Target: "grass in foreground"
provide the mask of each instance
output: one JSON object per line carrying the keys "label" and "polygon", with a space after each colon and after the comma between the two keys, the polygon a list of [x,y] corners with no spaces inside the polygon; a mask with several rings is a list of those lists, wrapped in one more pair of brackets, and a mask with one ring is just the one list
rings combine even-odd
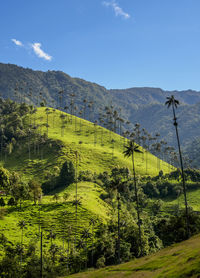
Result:
{"label": "grass in foreground", "polygon": [[107,277],[111,278],[132,277],[137,278],[141,277],[152,278],[150,277],[159,278],[184,278],[189,277],[196,278],[200,277],[200,262],[199,258],[200,248],[200,235],[197,235],[188,240],[178,244],[175,244],[158,252],[155,254],[131,261],[127,263],[115,266],[107,267],[102,269],[96,270],[90,270],[86,272],[80,273],[74,275],[62,277],[63,278],[67,277],[76,278],[103,278]]}

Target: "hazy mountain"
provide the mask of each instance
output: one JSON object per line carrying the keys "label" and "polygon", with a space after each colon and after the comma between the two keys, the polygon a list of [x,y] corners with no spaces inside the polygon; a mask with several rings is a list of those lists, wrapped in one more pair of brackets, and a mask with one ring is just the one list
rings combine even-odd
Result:
{"label": "hazy mountain", "polygon": [[[181,141],[184,146],[195,138],[200,137],[200,92],[191,90],[179,91],[167,91],[157,88],[141,88],[119,89],[107,90],[106,88],[94,83],[88,82],[79,78],[73,78],[66,74],[60,71],[49,71],[45,72],[22,68],[15,65],[0,63],[0,92],[3,98],[10,98],[19,101],[25,100],[26,102],[33,103],[37,105],[45,99],[48,105],[55,107],[67,105],[69,107],[72,100],[71,94],[75,94],[74,101],[77,108],[83,110],[84,104],[84,99],[87,99],[87,103],[92,102],[92,107],[93,115],[92,120],[98,120],[100,109],[104,110],[105,106],[112,106],[119,111],[121,117],[131,122],[130,129],[132,129],[135,123],[139,123],[151,133],[159,132],[164,139],[170,144],[176,146],[174,130],[172,123],[172,113],[171,109],[167,109],[164,105],[167,96],[174,95],[180,101],[180,105],[177,111],[178,120],[180,129],[180,135]],[[63,99],[59,101],[59,91],[64,90]],[[86,112],[89,113],[88,107]]]}

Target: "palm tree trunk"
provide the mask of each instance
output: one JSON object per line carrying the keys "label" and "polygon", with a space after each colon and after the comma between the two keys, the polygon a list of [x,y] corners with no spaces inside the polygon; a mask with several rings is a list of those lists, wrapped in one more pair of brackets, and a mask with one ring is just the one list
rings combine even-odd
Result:
{"label": "palm tree trunk", "polygon": [[136,176],[135,172],[134,159],[134,153],[132,153],[132,163],[133,169],[134,185],[135,194],[136,204],[137,216],[139,232],[139,237],[140,253],[141,257],[143,252],[142,250],[142,246],[141,233],[141,227],[140,216],[139,207],[138,196],[137,191]]}
{"label": "palm tree trunk", "polygon": [[178,129],[177,125],[175,112],[174,105],[172,105],[174,118],[174,124],[176,132],[177,141],[178,145],[179,155],[181,167],[181,172],[183,187],[184,199],[185,205],[186,221],[187,236],[189,239],[190,234],[189,229],[189,219],[188,210],[187,197],[186,192],[185,177],[183,167],[182,153],[181,152],[179,136]]}
{"label": "palm tree trunk", "polygon": [[43,276],[43,256],[42,243],[43,235],[41,231],[41,235],[40,250],[40,277],[42,278]]}
{"label": "palm tree trunk", "polygon": [[77,174],[78,166],[78,154],[76,151],[76,204],[75,209],[76,207],[76,214],[75,212],[76,216],[75,222],[76,220],[75,227],[75,250],[76,248],[76,244],[77,230],[77,205],[78,207],[77,200],[77,184],[78,172]]}
{"label": "palm tree trunk", "polygon": [[120,265],[120,200],[119,191],[118,194],[118,199],[117,197],[118,201],[118,248],[117,246],[118,250],[118,262]]}

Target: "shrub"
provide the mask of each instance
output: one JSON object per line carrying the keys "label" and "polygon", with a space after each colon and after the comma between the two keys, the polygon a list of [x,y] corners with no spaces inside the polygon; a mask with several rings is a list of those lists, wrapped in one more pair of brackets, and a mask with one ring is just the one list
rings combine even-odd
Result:
{"label": "shrub", "polygon": [[0,201],[0,205],[1,207],[5,206],[5,202],[3,198],[1,196]]}
{"label": "shrub", "polygon": [[98,259],[96,263],[96,267],[99,268],[103,268],[105,265],[105,258],[106,257],[102,256],[99,258]]}
{"label": "shrub", "polygon": [[7,205],[9,206],[13,206],[17,204],[16,203],[13,197],[11,197],[8,201]]}
{"label": "shrub", "polygon": [[65,161],[62,166],[58,180],[58,184],[60,188],[62,186],[67,186],[74,182],[75,180],[75,171],[73,163],[70,161]]}

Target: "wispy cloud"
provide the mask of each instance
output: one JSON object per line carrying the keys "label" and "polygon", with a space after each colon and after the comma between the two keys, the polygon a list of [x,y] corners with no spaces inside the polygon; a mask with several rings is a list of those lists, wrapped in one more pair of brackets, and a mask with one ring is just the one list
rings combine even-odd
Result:
{"label": "wispy cloud", "polygon": [[41,43],[35,43],[31,44],[31,46],[36,55],[40,58],[42,58],[46,60],[50,61],[52,60],[52,56],[51,56],[44,52],[41,48]]}
{"label": "wispy cloud", "polygon": [[130,18],[130,14],[127,13],[123,11],[123,9],[114,1],[109,2],[105,1],[104,1],[101,3],[105,6],[109,7],[109,6],[113,8],[114,11],[116,16],[120,16],[126,19],[129,19]]}
{"label": "wispy cloud", "polygon": [[23,46],[23,43],[20,41],[15,39],[11,39],[12,42],[16,44],[15,45],[19,46]]}

